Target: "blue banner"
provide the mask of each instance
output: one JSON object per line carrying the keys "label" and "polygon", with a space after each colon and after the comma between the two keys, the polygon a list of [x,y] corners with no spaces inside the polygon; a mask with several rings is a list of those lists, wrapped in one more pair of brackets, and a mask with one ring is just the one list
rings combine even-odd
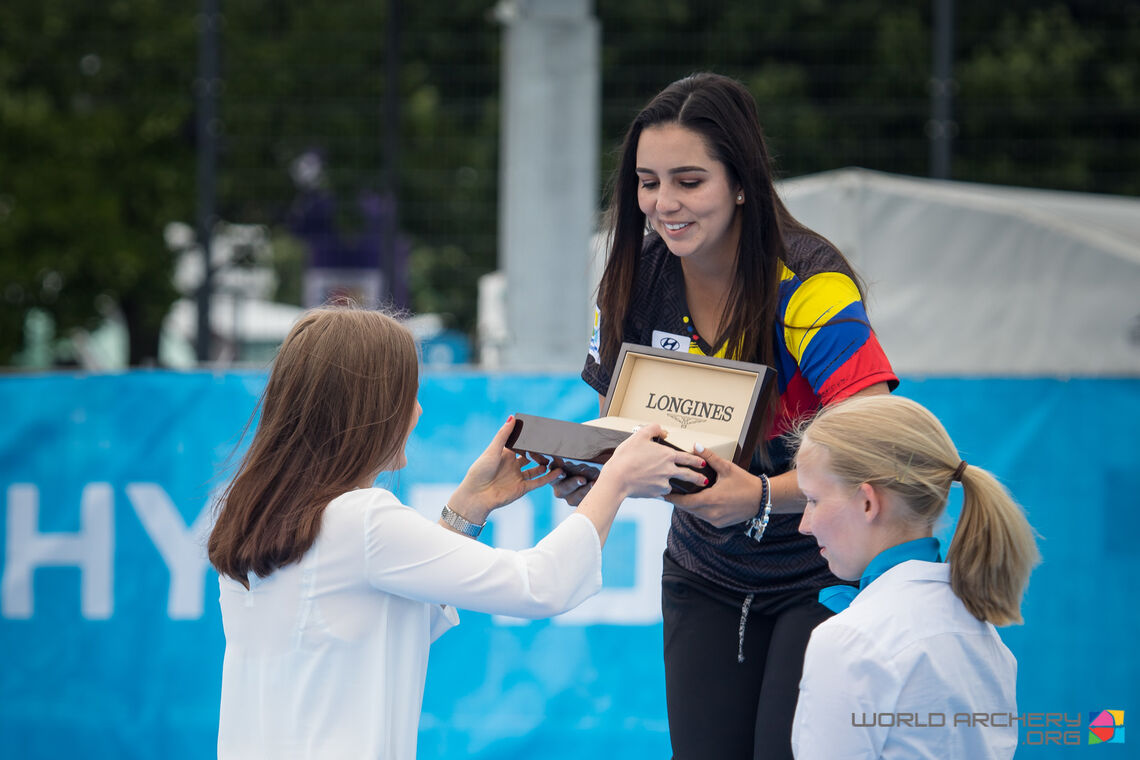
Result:
{"label": "blue banner", "polygon": [[[140,372],[104,376],[56,375],[0,378],[0,505],[0,757],[199,758],[214,753],[224,639],[217,604],[217,578],[204,557],[212,497],[237,461],[232,456],[264,386],[264,373]],[[1019,701],[1025,757],[1061,757],[1068,746],[1088,743],[1090,713],[1135,710],[1140,668],[1133,641],[1140,619],[1135,602],[1140,528],[1140,380],[906,380],[900,389],[942,417],[966,459],[996,472],[1022,502],[1040,535],[1044,564],[1034,573],[1024,608],[1026,624],[1001,631],[1019,661]],[[668,521],[668,504],[646,499],[625,504],[604,552],[604,590],[577,609],[553,620],[527,621],[462,612],[462,624],[433,645],[420,734],[419,758],[661,758],[670,755],[664,702],[658,578]],[[425,412],[409,444],[409,467],[379,483],[433,519],[471,462],[510,413],[525,412],[575,420],[597,416],[597,395],[573,375],[487,375],[459,371],[425,374],[419,394]],[[508,549],[531,545],[569,510],[545,488],[494,514],[484,540]]]}

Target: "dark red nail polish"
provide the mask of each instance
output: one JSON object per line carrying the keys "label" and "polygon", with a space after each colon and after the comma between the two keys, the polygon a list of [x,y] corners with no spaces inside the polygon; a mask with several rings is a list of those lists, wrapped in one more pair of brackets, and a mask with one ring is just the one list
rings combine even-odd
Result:
{"label": "dark red nail polish", "polygon": [[705,478],[703,482],[703,485],[707,486],[709,483],[709,479],[707,478]]}

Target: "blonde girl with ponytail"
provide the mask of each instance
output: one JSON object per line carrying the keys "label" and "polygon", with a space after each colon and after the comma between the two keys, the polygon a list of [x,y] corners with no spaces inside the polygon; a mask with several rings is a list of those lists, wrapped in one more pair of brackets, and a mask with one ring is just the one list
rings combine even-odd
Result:
{"label": "blonde girl with ponytail", "polygon": [[[795,472],[806,503],[799,531],[815,538],[833,574],[854,584],[822,590],[819,601],[838,613],[815,629],[808,644],[792,736],[796,760],[823,758],[1011,758],[1017,746],[1016,661],[993,627],[1022,622],[1020,604],[1032,569],[1039,560],[1034,531],[1008,491],[987,471],[964,461],[939,420],[923,406],[904,397],[861,396],[825,408],[800,432]],[[963,487],[963,507],[945,560],[932,530],[944,511],[954,481]]]}

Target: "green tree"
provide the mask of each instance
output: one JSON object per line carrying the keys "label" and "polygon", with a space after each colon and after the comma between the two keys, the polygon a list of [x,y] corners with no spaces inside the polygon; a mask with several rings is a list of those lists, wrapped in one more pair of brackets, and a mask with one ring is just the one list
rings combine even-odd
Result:
{"label": "green tree", "polygon": [[[400,232],[411,244],[412,309],[446,314],[460,330],[474,330],[477,278],[497,264],[500,26],[491,16],[494,0],[402,0],[398,86],[400,147],[397,157],[384,155],[388,2],[328,4],[312,0],[223,2],[218,215],[229,222],[269,224],[277,241],[286,240],[289,211],[298,196],[288,169],[299,153],[316,148],[325,156],[328,188],[339,201],[338,231],[348,238],[361,231],[356,201],[365,192],[383,190],[386,163],[395,166]],[[99,304],[116,304],[130,324],[132,364],[155,357],[159,322],[174,297],[161,231],[166,222],[194,217],[194,80],[196,63],[195,3],[135,0],[86,5],[68,0],[7,0],[0,11],[0,364],[19,349],[24,313],[33,306],[48,311],[62,331],[99,320]],[[789,177],[851,165],[914,175],[927,173],[932,0],[779,0],[595,0],[602,31],[601,177],[607,178],[629,119],[665,84],[696,70],[715,70],[743,80],[756,95],[780,175]],[[1109,193],[1140,194],[1140,2],[955,0],[954,179]],[[292,277],[282,292],[297,300],[305,248],[281,244]]]}
{"label": "green tree", "polygon": [[25,311],[34,306],[50,314],[61,333],[76,327],[93,327],[100,317],[100,304],[114,304],[129,326],[131,363],[137,364],[155,361],[161,322],[175,295],[170,280],[173,264],[160,235],[166,222],[187,216],[192,196],[192,147],[187,129],[193,106],[190,93],[194,56],[194,21],[181,4],[156,0],[117,0],[108,4],[79,4],[65,0],[40,0],[0,5],[0,240],[0,278],[4,308],[0,313],[0,363],[6,363],[19,347]]}
{"label": "green tree", "polygon": [[961,54],[956,77],[960,85],[958,119],[962,129],[956,144],[959,175],[976,181],[1099,192],[1140,194],[1140,141],[1136,127],[1140,117],[1140,4],[1134,3],[1022,3],[985,14],[971,5],[959,21],[970,45]]}
{"label": "green tree", "polygon": [[220,164],[222,214],[231,219],[282,225],[298,193],[289,176],[289,164],[304,151],[320,150],[327,170],[327,183],[339,206],[338,232],[347,239],[359,233],[362,223],[356,202],[362,193],[383,191],[383,171],[389,161],[398,171],[396,188],[401,232],[412,245],[409,272],[415,311],[444,313],[454,324],[470,330],[475,320],[474,288],[478,276],[496,267],[498,27],[490,17],[490,4],[481,0],[402,3],[398,81],[400,154],[384,156],[387,18],[388,3],[330,5],[312,0],[286,3],[246,2],[227,8],[224,74],[226,85],[221,107],[224,135]]}

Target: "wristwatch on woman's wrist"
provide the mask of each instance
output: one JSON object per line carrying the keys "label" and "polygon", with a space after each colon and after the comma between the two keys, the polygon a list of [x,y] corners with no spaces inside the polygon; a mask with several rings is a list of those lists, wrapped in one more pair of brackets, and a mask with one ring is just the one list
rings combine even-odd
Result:
{"label": "wristwatch on woman's wrist", "polygon": [[454,511],[448,505],[445,504],[441,513],[441,520],[455,531],[473,538],[477,538],[485,526],[485,523],[480,524],[472,523]]}

